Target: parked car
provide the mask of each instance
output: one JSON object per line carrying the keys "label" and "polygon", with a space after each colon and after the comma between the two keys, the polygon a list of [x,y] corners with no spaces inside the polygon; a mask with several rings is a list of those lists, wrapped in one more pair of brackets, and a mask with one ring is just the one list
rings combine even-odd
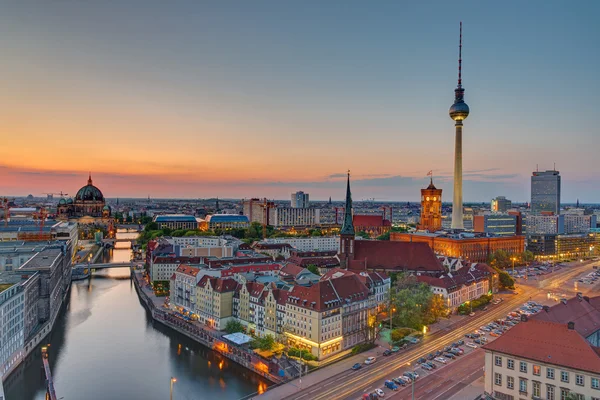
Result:
{"label": "parked car", "polygon": [[388,356],[392,354],[392,351],[388,349],[389,350],[385,350],[383,353],[383,356]]}
{"label": "parked car", "polygon": [[[480,345],[483,344],[483,341],[479,339],[475,339],[473,342]],[[467,345],[468,347],[468,344]]]}
{"label": "parked car", "polygon": [[474,343],[470,342],[465,345],[474,349],[478,348],[478,346]]}
{"label": "parked car", "polygon": [[376,358],[374,357],[369,357],[365,360],[364,364],[368,365],[373,364],[376,360]]}
{"label": "parked car", "polygon": [[419,378],[419,374],[415,371],[413,371],[412,374],[415,380]]}
{"label": "parked car", "polygon": [[400,347],[396,346],[394,346],[394,348],[393,346],[391,350],[393,354],[394,353],[395,353],[400,351]]}
{"label": "parked car", "polygon": [[430,366],[432,369],[436,369],[437,368],[436,364],[430,361],[429,360],[426,364]]}
{"label": "parked car", "polygon": [[476,313],[472,312],[468,315],[472,317],[476,315],[474,314]]}
{"label": "parked car", "polygon": [[440,363],[445,364],[447,363],[447,360],[445,358],[441,357],[436,357],[434,360]]}
{"label": "parked car", "polygon": [[421,369],[422,368],[428,371],[430,371],[433,369],[426,363],[422,363],[421,365]]}
{"label": "parked car", "polygon": [[459,346],[464,345],[465,341],[464,343],[464,340],[460,339],[457,343]]}
{"label": "parked car", "polygon": [[435,354],[431,353],[427,356],[428,361],[429,360],[430,361],[434,359],[435,358]]}
{"label": "parked car", "polygon": [[410,338],[409,341],[410,343],[415,344],[419,343],[420,340],[418,338],[412,337],[414,338]]}
{"label": "parked car", "polygon": [[375,389],[376,394],[380,397],[384,397],[385,395],[384,391],[380,389]]}
{"label": "parked car", "polygon": [[384,384],[386,388],[396,391],[398,390],[398,386],[393,382],[390,380],[386,380]]}
{"label": "parked car", "polygon": [[451,359],[455,359],[456,357],[455,355],[449,352],[447,352],[442,355],[445,357]]}
{"label": "parked car", "polygon": [[403,373],[403,375],[406,380],[407,378],[409,382],[412,382],[413,381],[413,377],[412,377],[410,372],[407,372]]}
{"label": "parked car", "polygon": [[358,370],[362,368],[362,365],[359,363],[354,364],[351,368],[353,370]]}
{"label": "parked car", "polygon": [[427,360],[423,357],[420,358],[416,361],[420,364],[425,363]]}
{"label": "parked car", "polygon": [[397,378],[393,378],[392,381],[398,385],[405,386],[406,384],[406,383],[403,379]]}

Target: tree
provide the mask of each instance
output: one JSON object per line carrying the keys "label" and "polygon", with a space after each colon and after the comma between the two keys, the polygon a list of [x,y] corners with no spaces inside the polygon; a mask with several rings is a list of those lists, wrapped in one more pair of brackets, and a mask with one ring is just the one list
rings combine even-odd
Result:
{"label": "tree", "polygon": [[265,351],[272,350],[274,347],[276,342],[274,337],[269,334],[263,337],[257,338],[256,338],[250,343],[251,347],[261,349],[259,350]]}
{"label": "tree", "polygon": [[501,288],[508,289],[514,289],[514,280],[506,271],[502,271],[498,270],[499,276],[499,285]]}
{"label": "tree", "polygon": [[145,231],[149,231],[158,230],[158,224],[156,222],[152,222],[152,221],[146,224],[144,229]]}
{"label": "tree", "polygon": [[244,329],[244,325],[240,322],[238,320],[232,319],[227,322],[227,323],[225,327],[225,331],[229,334],[235,333],[238,332],[242,332]]}
{"label": "tree", "polygon": [[413,330],[409,328],[398,328],[391,331],[390,337],[393,343],[394,342],[398,342],[400,341],[413,332]]}
{"label": "tree", "polygon": [[525,250],[521,255],[521,260],[526,263],[530,263],[530,262],[534,261],[535,256],[534,256],[533,252],[529,251],[530,250]]}
{"label": "tree", "polygon": [[391,297],[391,302],[395,309],[393,316],[393,325],[411,328],[417,330],[421,330],[424,325],[428,325],[435,322],[439,318],[447,314],[445,303],[440,297],[433,294],[428,285],[417,281],[415,276],[404,274],[398,274],[396,285],[396,291]]}
{"label": "tree", "polygon": [[361,238],[369,239],[371,238],[370,234],[364,231],[360,231],[356,233],[356,236],[363,237]]}
{"label": "tree", "polygon": [[313,264],[311,264],[307,266],[307,269],[314,274],[321,276],[319,275],[321,275],[317,266]]}
{"label": "tree", "polygon": [[380,240],[390,240],[390,232],[387,232],[383,234],[376,237],[378,238],[375,239]]}
{"label": "tree", "polygon": [[511,255],[505,250],[497,250],[489,256],[489,262],[491,266],[502,270],[507,268],[512,265]]}

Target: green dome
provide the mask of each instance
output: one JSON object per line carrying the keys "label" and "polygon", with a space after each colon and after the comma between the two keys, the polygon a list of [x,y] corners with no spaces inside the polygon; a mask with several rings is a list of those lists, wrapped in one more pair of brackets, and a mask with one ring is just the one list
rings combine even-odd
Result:
{"label": "green dome", "polygon": [[62,197],[59,201],[59,205],[66,205],[67,203],[65,199],[63,198]]}
{"label": "green dome", "polygon": [[102,192],[96,187],[92,183],[91,174],[88,180],[88,184],[80,189],[77,193],[75,197],[75,201],[79,202],[84,201],[99,201],[104,202],[104,198]]}

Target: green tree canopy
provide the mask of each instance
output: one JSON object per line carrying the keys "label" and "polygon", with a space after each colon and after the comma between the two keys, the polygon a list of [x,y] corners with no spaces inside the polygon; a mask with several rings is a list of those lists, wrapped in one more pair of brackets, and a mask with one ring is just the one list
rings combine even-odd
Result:
{"label": "green tree canopy", "polygon": [[238,320],[232,319],[227,322],[227,323],[225,327],[225,331],[229,334],[235,333],[238,332],[242,332],[244,329],[244,325],[240,322]]}
{"label": "green tree canopy", "polygon": [[491,266],[500,269],[505,269],[512,265],[511,255],[505,250],[497,250],[489,256],[489,262]]}

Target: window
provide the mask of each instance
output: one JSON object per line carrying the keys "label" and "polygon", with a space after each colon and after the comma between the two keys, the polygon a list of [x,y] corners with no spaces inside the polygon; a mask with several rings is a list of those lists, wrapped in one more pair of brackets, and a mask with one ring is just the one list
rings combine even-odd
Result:
{"label": "window", "polygon": [[507,368],[510,369],[514,369],[514,360],[510,359],[507,359]]}
{"label": "window", "polygon": [[494,380],[496,385],[501,386],[502,384],[502,375],[498,373],[495,373],[495,378]]}
{"label": "window", "polygon": [[532,395],[535,397],[540,397],[541,395],[541,386],[540,382],[534,381],[532,383]]}
{"label": "window", "polygon": [[520,364],[520,372],[527,373],[527,363],[523,361],[521,361]]}
{"label": "window", "polygon": [[507,388],[512,389],[514,389],[514,378],[510,376],[507,376]]}
{"label": "window", "polygon": [[594,389],[600,389],[600,380],[597,378],[591,378],[591,387]]}
{"label": "window", "polygon": [[569,381],[569,373],[566,371],[561,371],[561,382],[565,382],[568,383]]}
{"label": "window", "polygon": [[565,388],[560,388],[560,400],[568,400],[569,396],[569,390]]}
{"label": "window", "polygon": [[547,379],[554,379],[555,375],[555,373],[554,368],[547,368]]}
{"label": "window", "polygon": [[554,400],[555,398],[555,387],[552,385],[546,385],[547,388],[546,389],[547,396],[546,397],[547,400]]}
{"label": "window", "polygon": [[522,393],[526,394],[527,392],[527,380],[523,378],[519,378],[519,392]]}
{"label": "window", "polygon": [[582,375],[576,375],[576,384],[580,386],[584,386],[584,376]]}
{"label": "window", "polygon": [[540,376],[541,372],[541,367],[538,365],[533,365],[532,370],[533,368],[533,375],[535,375]]}
{"label": "window", "polygon": [[502,364],[502,357],[500,356],[495,356],[495,364],[496,366],[500,366],[501,368]]}

